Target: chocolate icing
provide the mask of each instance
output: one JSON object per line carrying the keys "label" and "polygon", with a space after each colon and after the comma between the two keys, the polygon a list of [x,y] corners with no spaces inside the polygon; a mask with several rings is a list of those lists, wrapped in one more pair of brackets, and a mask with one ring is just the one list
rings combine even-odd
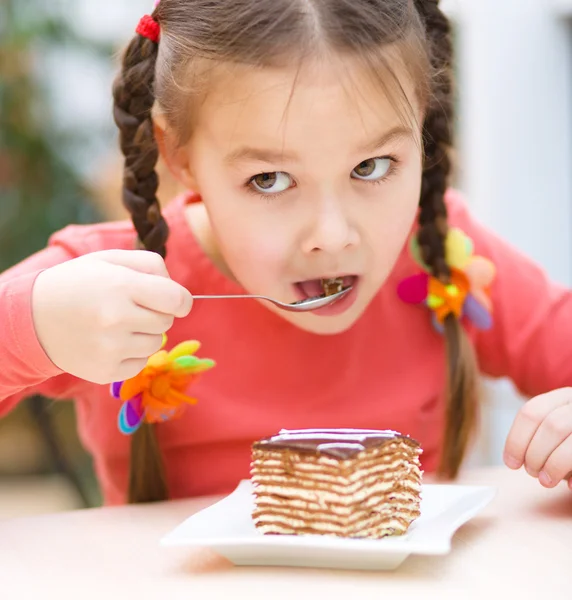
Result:
{"label": "chocolate icing", "polygon": [[276,435],[256,442],[253,447],[258,450],[279,449],[302,451],[324,454],[343,460],[352,458],[364,450],[381,446],[389,441],[397,439],[407,440],[414,445],[419,445],[413,439],[391,430],[342,429],[307,429],[305,430],[282,430]]}

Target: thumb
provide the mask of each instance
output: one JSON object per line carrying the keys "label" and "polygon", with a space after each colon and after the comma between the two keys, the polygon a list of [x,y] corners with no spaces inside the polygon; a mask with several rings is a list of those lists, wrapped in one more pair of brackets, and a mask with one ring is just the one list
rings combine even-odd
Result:
{"label": "thumb", "polygon": [[89,256],[93,259],[97,259],[112,264],[125,267],[143,273],[165,277],[170,277],[163,258],[157,253],[146,250],[128,250],[114,249],[94,253]]}

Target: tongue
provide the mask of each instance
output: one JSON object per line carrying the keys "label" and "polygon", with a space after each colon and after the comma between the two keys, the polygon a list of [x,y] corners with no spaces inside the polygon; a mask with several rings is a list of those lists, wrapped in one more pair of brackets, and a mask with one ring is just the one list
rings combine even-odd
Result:
{"label": "tongue", "polygon": [[310,298],[322,295],[324,292],[321,280],[310,280],[308,281],[300,282],[298,285],[299,287],[306,297]]}

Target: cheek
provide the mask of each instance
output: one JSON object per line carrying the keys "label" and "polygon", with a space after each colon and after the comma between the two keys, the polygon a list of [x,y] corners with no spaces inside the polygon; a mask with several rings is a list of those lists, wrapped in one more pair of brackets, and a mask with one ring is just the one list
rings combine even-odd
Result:
{"label": "cheek", "polygon": [[232,210],[230,202],[220,207],[211,205],[208,209],[211,222],[219,247],[228,266],[241,283],[248,286],[261,282],[267,284],[269,279],[277,278],[283,272],[292,253],[291,243],[287,231],[276,230],[276,224],[272,225],[257,212],[244,209]]}
{"label": "cheek", "polygon": [[[262,198],[252,196],[243,189],[241,180],[231,177],[222,166],[213,169],[208,166],[216,165],[216,156],[205,152],[199,154],[202,160],[195,162],[197,190],[202,196],[209,215],[210,224],[225,262],[238,280],[244,285],[249,286],[276,276],[283,269],[292,252],[292,235],[289,222],[276,216],[277,210],[271,206]],[[210,176],[213,171],[226,175],[216,177]]]}
{"label": "cheek", "polygon": [[380,206],[378,214],[375,219],[370,219],[368,234],[375,257],[375,271],[381,278],[385,278],[393,267],[408,238],[418,210],[420,191],[421,172],[413,171],[400,180],[386,196]]}

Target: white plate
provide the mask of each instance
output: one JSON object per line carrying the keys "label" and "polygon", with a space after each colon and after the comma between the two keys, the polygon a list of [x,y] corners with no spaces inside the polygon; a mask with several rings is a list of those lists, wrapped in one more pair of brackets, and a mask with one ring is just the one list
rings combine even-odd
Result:
{"label": "white plate", "polygon": [[490,487],[454,485],[422,485],[421,516],[412,524],[406,535],[378,540],[351,539],[314,535],[310,536],[262,535],[255,527],[251,518],[253,503],[251,482],[246,480],[241,482],[234,492],[219,502],[190,517],[161,540],[162,545],[173,546],[206,547],[225,557],[236,565],[305,567],[374,570],[386,570],[395,569],[411,554],[440,555],[448,553],[451,548],[451,538],[458,528],[472,518],[491,501],[495,494],[495,489]]}

